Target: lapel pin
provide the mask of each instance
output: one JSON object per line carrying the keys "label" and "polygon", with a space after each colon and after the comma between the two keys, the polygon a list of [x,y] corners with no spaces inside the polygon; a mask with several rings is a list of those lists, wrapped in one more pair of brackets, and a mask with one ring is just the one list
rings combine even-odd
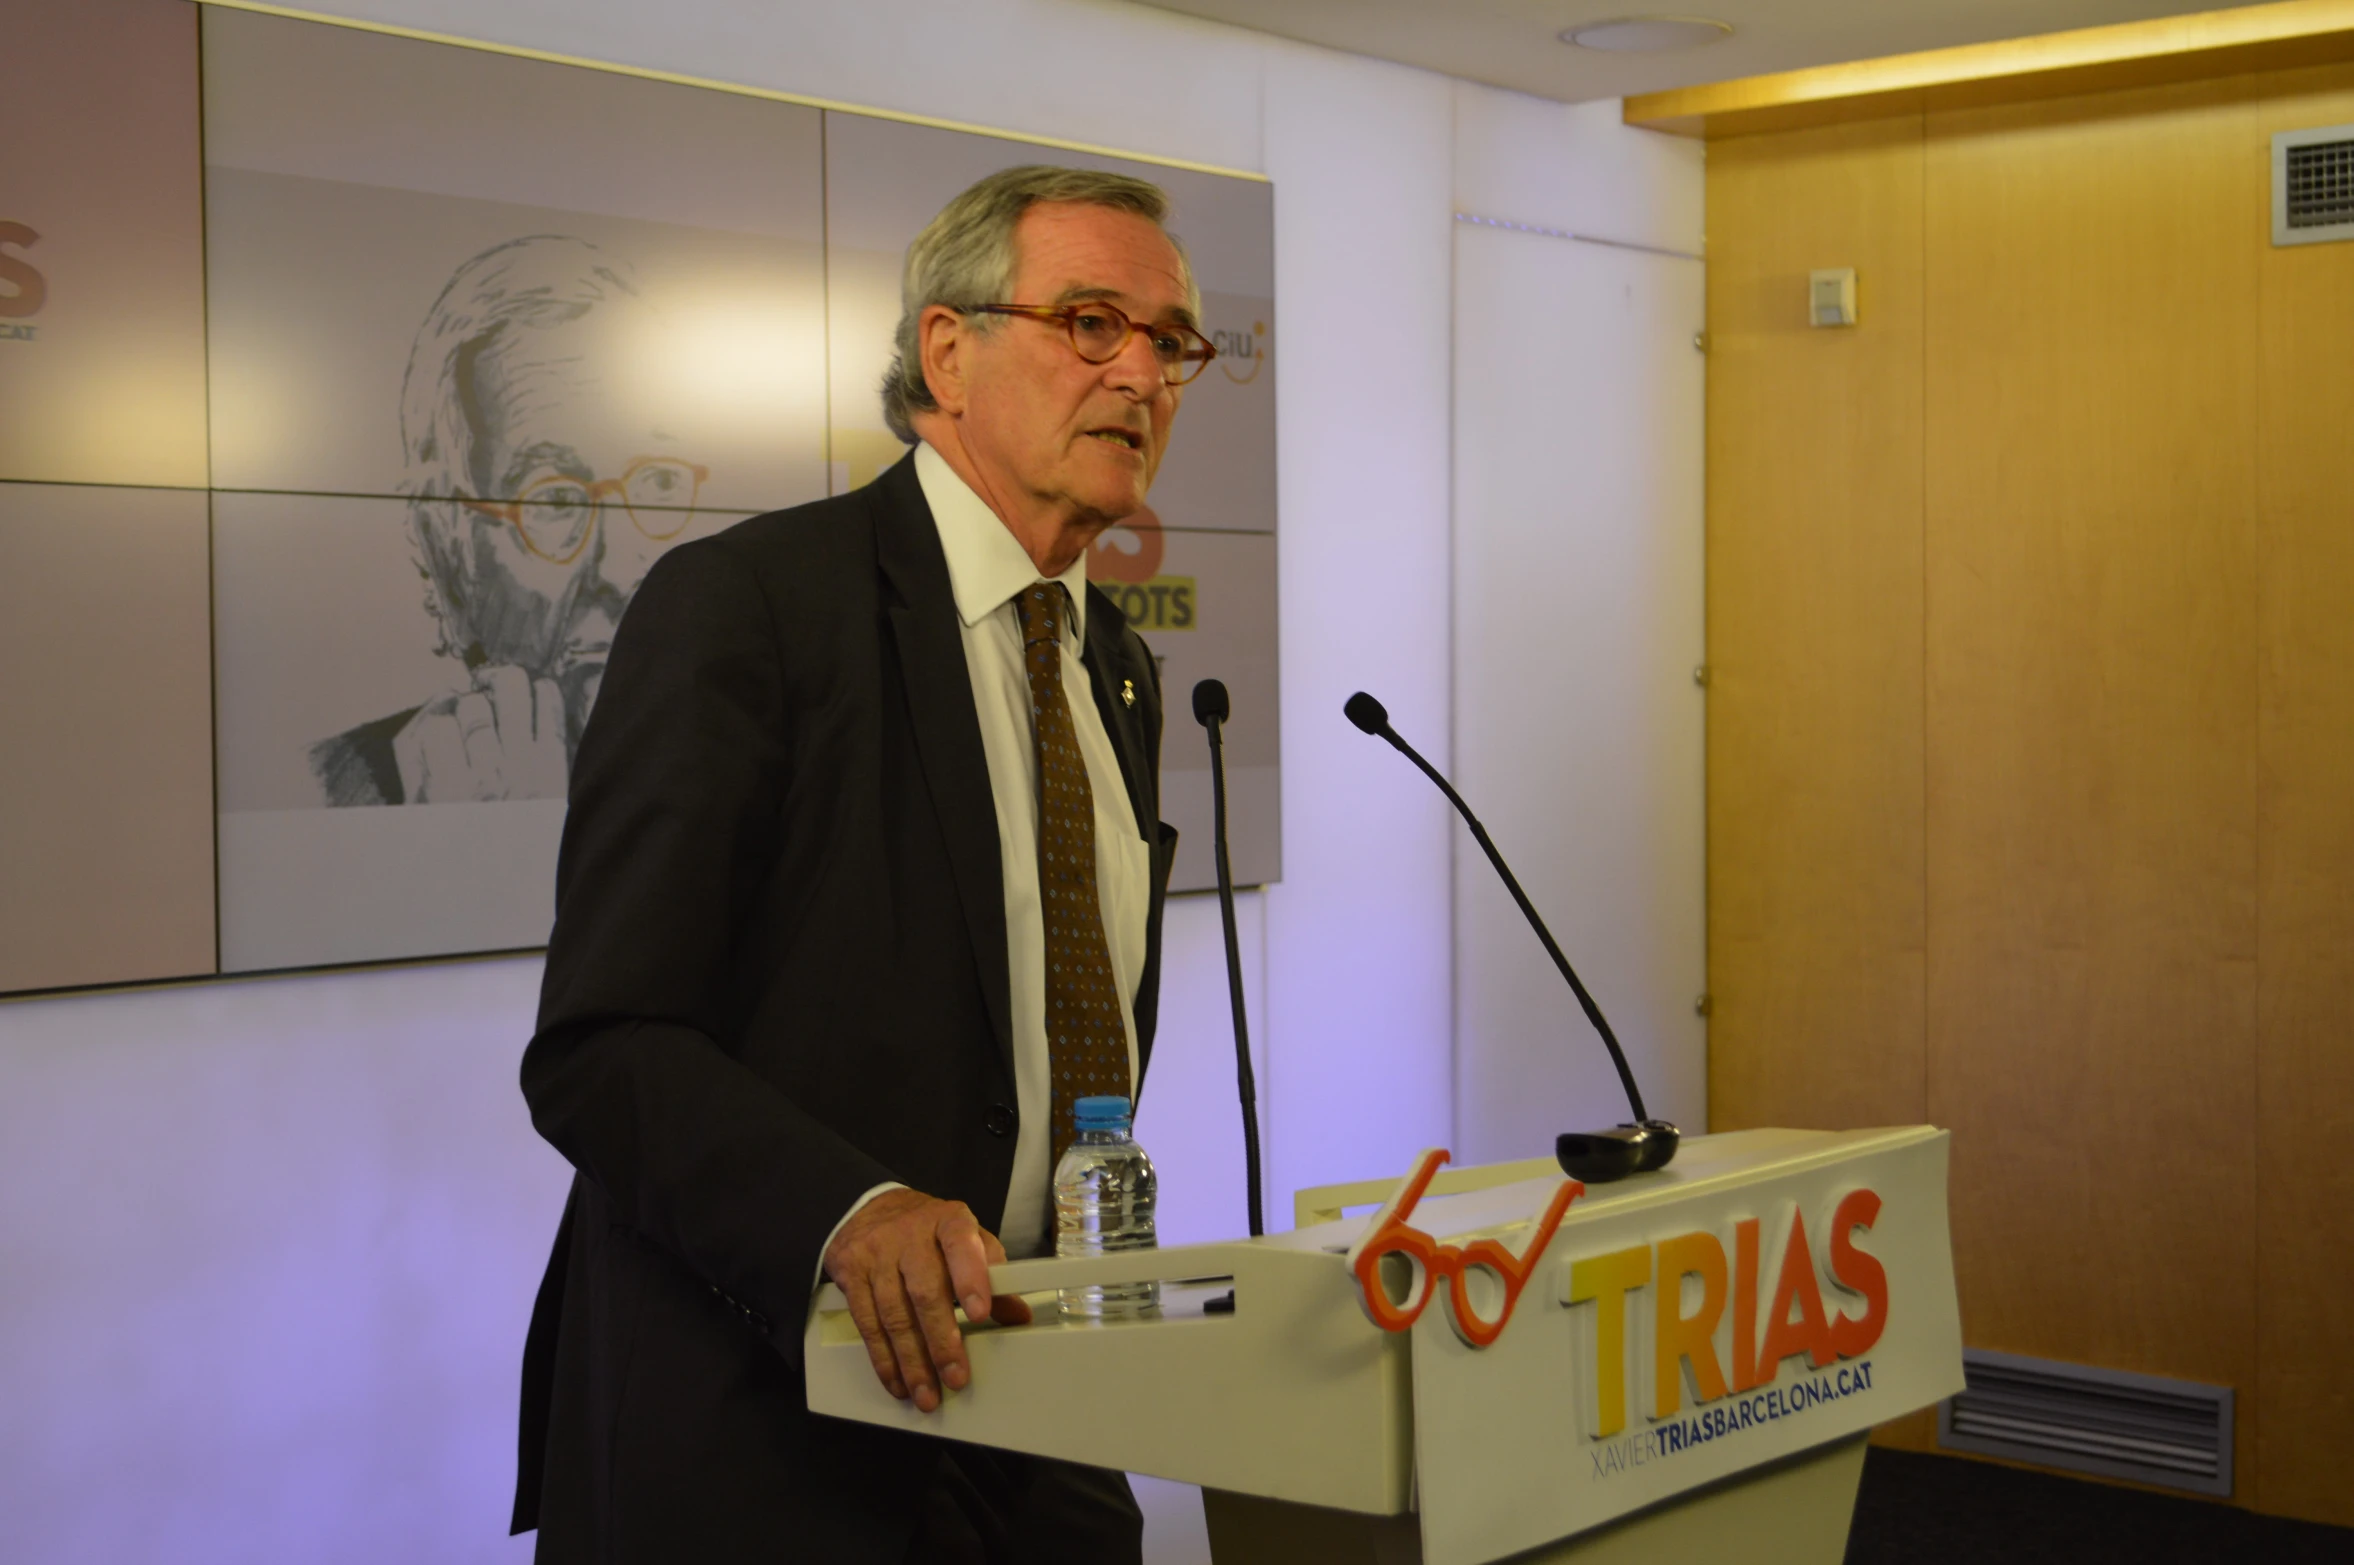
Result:
{"label": "lapel pin", "polygon": [[1133,707],[1136,697],[1132,679],[1123,679],[1122,700],[1126,706]]}

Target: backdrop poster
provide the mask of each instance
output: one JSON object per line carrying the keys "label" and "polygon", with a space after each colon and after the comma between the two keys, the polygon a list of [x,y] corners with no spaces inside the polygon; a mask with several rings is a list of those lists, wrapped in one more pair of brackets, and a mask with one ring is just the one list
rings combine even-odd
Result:
{"label": "backdrop poster", "polygon": [[200,488],[205,485],[204,310],[196,15],[181,0],[79,0],[72,4],[10,6],[0,32],[0,148],[6,148],[6,180],[0,183],[0,479]]}
{"label": "backdrop poster", "polygon": [[214,519],[222,961],[232,971],[530,946],[545,942],[570,752],[595,696],[612,631],[653,559],[678,542],[825,493],[822,169],[817,111],[757,99],[297,21],[215,10],[205,16],[206,205]]}
{"label": "backdrop poster", "polygon": [[825,116],[832,484],[837,491],[867,482],[905,450],[884,424],[878,390],[891,356],[904,248],[948,199],[991,171],[1020,164],[1051,163],[1114,170],[1148,179],[1170,192],[1174,221],[1203,293],[1204,330],[1221,352],[1208,371],[1186,387],[1168,456],[1156,479],[1147,513],[1106,532],[1090,552],[1089,577],[1120,601],[1161,662],[1169,719],[1163,754],[1163,813],[1183,833],[1172,886],[1187,891],[1214,886],[1211,791],[1204,739],[1189,717],[1192,683],[1213,675],[1229,685],[1234,716],[1226,731],[1233,868],[1240,884],[1280,879],[1280,794],[1277,666],[1275,357],[1271,187],[1263,182],[832,111]]}
{"label": "backdrop poster", "polygon": [[0,483],[0,992],[197,975],[214,970],[213,792],[207,656],[207,497],[201,489]]}

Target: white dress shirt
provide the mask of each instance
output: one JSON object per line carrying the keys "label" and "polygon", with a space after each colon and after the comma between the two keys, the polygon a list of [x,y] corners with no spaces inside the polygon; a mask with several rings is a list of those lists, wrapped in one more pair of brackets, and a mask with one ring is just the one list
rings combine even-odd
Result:
{"label": "white dress shirt", "polygon": [[[1010,1258],[1052,1252],[1050,1058],[1044,1022],[1045,944],[1038,873],[1039,792],[1034,727],[1016,596],[1039,578],[1037,567],[1003,522],[930,445],[917,446],[915,468],[945,553],[983,745],[998,830],[1007,939],[1018,1132],[1012,1175],[998,1234]],[[1060,576],[1075,610],[1064,618],[1063,685],[1093,794],[1099,908],[1121,1002],[1132,1094],[1138,1060],[1132,1004],[1144,969],[1151,854],[1134,815],[1115,751],[1100,718],[1082,659],[1087,608],[1084,555]],[[882,1185],[861,1195],[843,1221],[880,1193],[897,1185]]]}

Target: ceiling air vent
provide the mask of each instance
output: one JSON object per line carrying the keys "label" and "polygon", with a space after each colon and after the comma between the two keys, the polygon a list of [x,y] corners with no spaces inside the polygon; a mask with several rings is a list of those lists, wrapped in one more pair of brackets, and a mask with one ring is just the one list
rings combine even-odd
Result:
{"label": "ceiling air vent", "polygon": [[2354,239],[2354,124],[2278,133],[2273,138],[2273,238],[2276,246]]}
{"label": "ceiling air vent", "polygon": [[2233,1472],[2233,1389],[1991,1352],[1968,1350],[1964,1355],[1966,1389],[1939,1406],[1939,1444],[1947,1448],[2219,1496],[2231,1495]]}

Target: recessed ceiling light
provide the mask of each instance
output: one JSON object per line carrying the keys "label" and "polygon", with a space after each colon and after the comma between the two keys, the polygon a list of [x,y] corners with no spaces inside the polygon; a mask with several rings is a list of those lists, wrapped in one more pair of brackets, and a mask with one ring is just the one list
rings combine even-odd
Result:
{"label": "recessed ceiling light", "polygon": [[1638,17],[1593,22],[1568,29],[1559,34],[1561,40],[1582,48],[1606,52],[1641,53],[1662,52],[1691,48],[1720,41],[1734,30],[1729,23],[1707,19],[1679,17]]}

